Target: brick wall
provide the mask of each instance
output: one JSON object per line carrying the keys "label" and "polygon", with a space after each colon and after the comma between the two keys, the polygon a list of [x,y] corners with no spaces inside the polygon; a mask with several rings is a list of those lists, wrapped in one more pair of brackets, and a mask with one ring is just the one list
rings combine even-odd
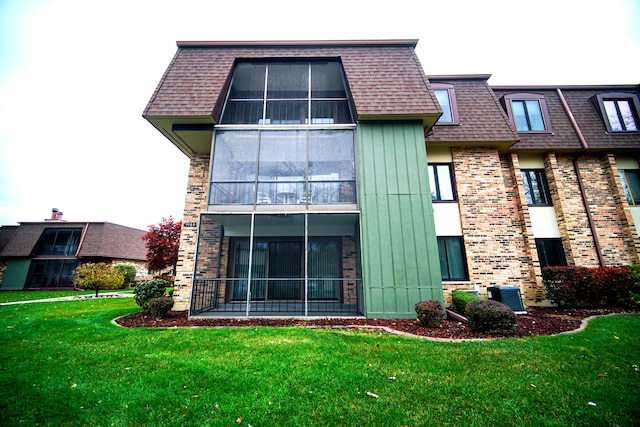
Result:
{"label": "brick wall", "polygon": [[479,287],[482,294],[486,294],[486,288],[492,286],[524,286],[535,287],[535,283],[532,279],[526,253],[523,232],[524,221],[516,194],[513,190],[512,168],[510,158],[499,155],[497,150],[489,148],[467,147],[452,148],[453,159],[467,262],[469,273],[470,285]]}
{"label": "brick wall", "polygon": [[194,155],[191,159],[188,179],[183,218],[183,226],[180,239],[180,245],[174,289],[174,299],[175,303],[173,309],[178,311],[188,309],[191,290],[195,259],[197,232],[197,227],[187,226],[186,224],[199,222],[199,214],[207,210],[209,155]]}

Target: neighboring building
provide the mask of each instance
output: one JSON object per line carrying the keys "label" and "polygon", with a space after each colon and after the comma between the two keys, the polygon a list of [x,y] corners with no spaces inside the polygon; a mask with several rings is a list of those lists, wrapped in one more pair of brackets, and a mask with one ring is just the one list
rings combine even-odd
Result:
{"label": "neighboring building", "polygon": [[73,288],[73,272],[76,267],[85,262],[106,262],[116,264],[130,264],[136,266],[140,278],[146,277],[146,248],[142,237],[145,231],[105,222],[67,222],[61,220],[61,213],[54,209],[51,220],[40,222],[23,222],[16,226],[0,226],[0,290],[19,290],[65,288]]}
{"label": "neighboring building", "polygon": [[488,286],[518,285],[527,303],[543,298],[540,276],[543,265],[620,265],[639,261],[640,187],[638,156],[640,149],[638,86],[489,87],[488,75],[426,76],[414,51],[416,40],[382,40],[372,41],[264,42],[179,42],[177,52],[143,113],[145,118],[191,159],[175,291],[176,309],[189,309],[191,315],[364,315],[368,317],[414,317],[414,303],[428,299],[444,300],[452,289],[471,289],[485,294]]}

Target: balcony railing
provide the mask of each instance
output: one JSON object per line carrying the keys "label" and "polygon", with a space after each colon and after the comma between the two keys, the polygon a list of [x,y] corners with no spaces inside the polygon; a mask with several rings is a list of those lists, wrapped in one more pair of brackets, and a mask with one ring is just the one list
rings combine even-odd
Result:
{"label": "balcony railing", "polygon": [[234,204],[251,205],[255,203],[259,205],[282,204],[314,205],[321,204],[356,204],[356,189],[354,180],[312,181],[307,182],[299,181],[283,181],[279,180],[269,181],[265,180],[257,182],[257,193],[254,193],[255,183],[251,181],[237,182],[212,182],[210,202],[213,205],[229,205]]}
{"label": "balcony railing", "polygon": [[343,278],[314,278],[278,279],[257,278],[251,280],[251,293],[247,296],[247,279],[213,279],[202,278],[194,280],[191,300],[190,315],[207,317],[244,316],[354,316],[364,315],[361,279]]}

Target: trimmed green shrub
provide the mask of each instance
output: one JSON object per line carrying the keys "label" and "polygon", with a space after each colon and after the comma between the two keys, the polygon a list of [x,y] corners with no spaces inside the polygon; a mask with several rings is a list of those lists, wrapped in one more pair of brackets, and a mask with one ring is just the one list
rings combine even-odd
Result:
{"label": "trimmed green shrub", "polygon": [[135,266],[128,264],[119,264],[115,266],[114,265],[114,269],[120,271],[124,274],[124,287],[130,287],[134,285],[137,272],[137,270]]}
{"label": "trimmed green shrub", "polygon": [[414,307],[417,314],[417,318],[424,327],[438,327],[442,321],[445,314],[445,311],[440,302],[436,300],[427,300],[416,303]]}
{"label": "trimmed green shrub", "polygon": [[468,320],[468,325],[471,330],[479,332],[496,331],[508,329],[512,328],[516,322],[516,318],[515,314],[511,308],[500,302],[492,300],[475,300],[467,303],[465,311],[465,315]]}
{"label": "trimmed green shrub", "polygon": [[149,312],[157,319],[161,319],[167,316],[167,315],[173,306],[174,302],[172,298],[168,296],[164,296],[160,297],[152,298],[149,303]]}
{"label": "trimmed green shrub", "polygon": [[164,296],[166,292],[166,288],[168,284],[167,280],[159,279],[152,279],[147,281],[138,283],[135,286],[133,290],[135,302],[144,310],[148,309],[151,299]]}
{"label": "trimmed green shrub", "polygon": [[468,292],[457,290],[459,291],[453,291],[451,295],[454,308],[456,312],[460,314],[464,314],[466,306],[470,301],[478,300],[482,299],[480,297]]}

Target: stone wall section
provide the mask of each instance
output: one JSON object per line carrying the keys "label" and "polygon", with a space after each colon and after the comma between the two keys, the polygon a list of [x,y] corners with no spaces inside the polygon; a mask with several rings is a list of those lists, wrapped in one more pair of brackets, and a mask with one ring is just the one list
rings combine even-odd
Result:
{"label": "stone wall section", "polygon": [[183,218],[183,225],[181,233],[177,267],[174,288],[174,311],[189,310],[190,295],[191,293],[197,241],[197,227],[192,224],[198,224],[200,213],[206,211],[207,205],[209,182],[208,176],[209,170],[209,155],[193,155],[191,159],[188,179]]}

